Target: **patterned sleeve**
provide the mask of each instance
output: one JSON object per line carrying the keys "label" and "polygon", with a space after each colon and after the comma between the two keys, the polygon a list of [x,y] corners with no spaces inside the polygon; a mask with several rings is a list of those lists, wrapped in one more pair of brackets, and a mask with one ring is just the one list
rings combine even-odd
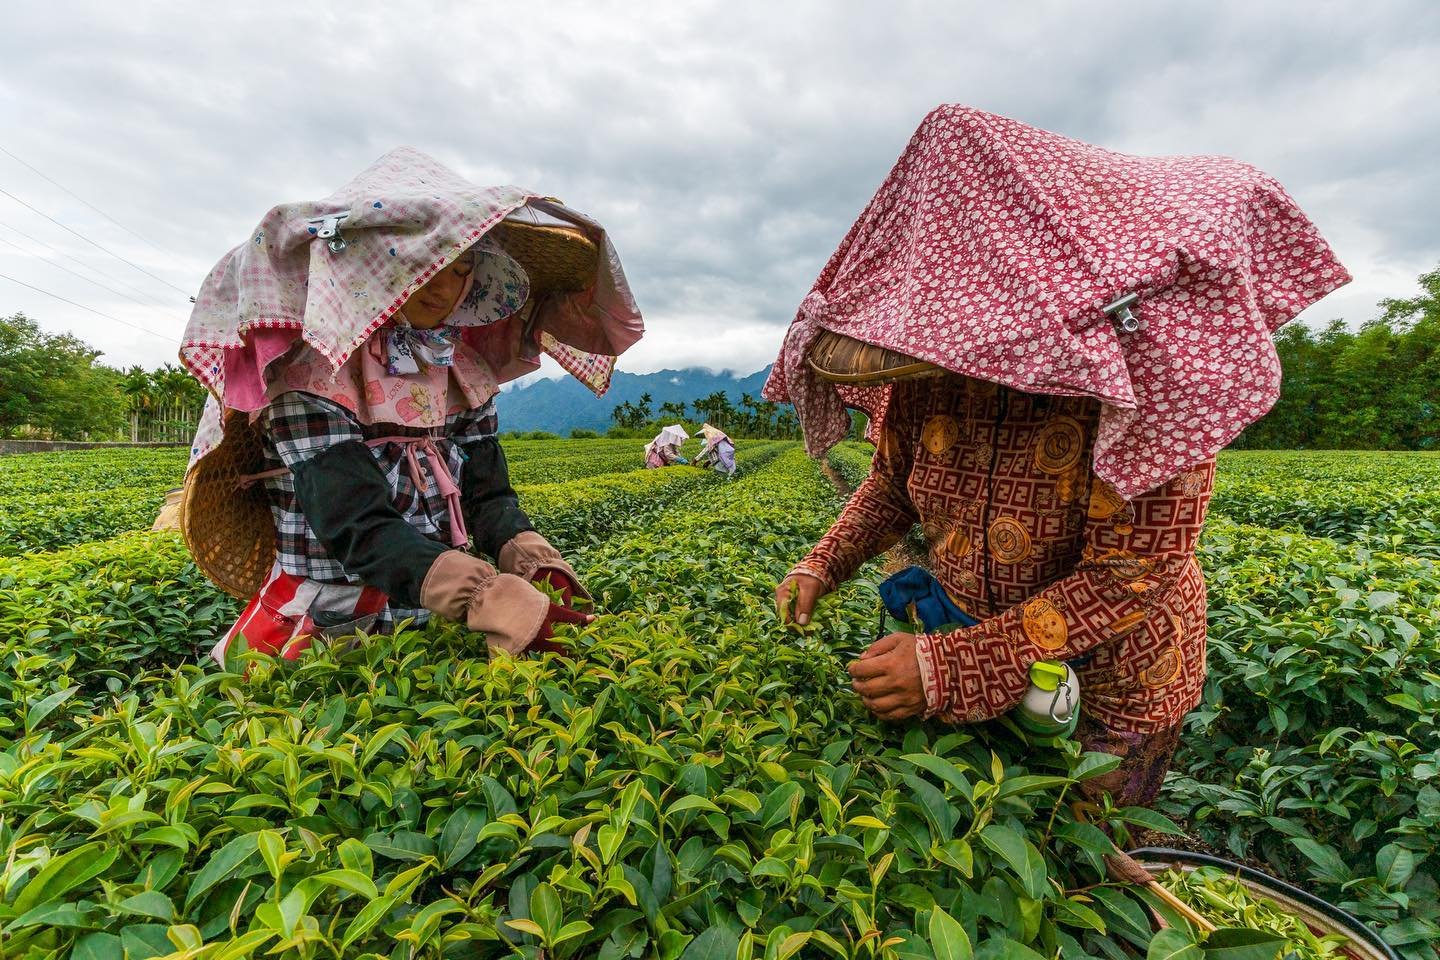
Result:
{"label": "patterned sleeve", "polygon": [[260,426],[273,443],[282,463],[291,469],[338,444],[363,439],[360,427],[353,415],[338,404],[308,393],[293,391],[282,394],[262,412]]}
{"label": "patterned sleeve", "polygon": [[918,520],[918,514],[909,497],[907,486],[919,437],[922,414],[915,383],[903,383],[895,386],[879,436],[870,474],[855,491],[831,529],[792,571],[817,576],[830,590],[850,578],[863,563],[896,544]]}
{"label": "patterned sleeve", "polygon": [[[1082,558],[1073,573],[999,615],[961,631],[918,636],[916,650],[927,699],[927,713],[965,724],[997,716],[1016,706],[1029,687],[1028,669],[1037,660],[1071,661],[1094,651],[1097,658],[1125,660],[1125,669],[1138,676],[1156,667],[1168,648],[1175,617],[1199,618],[1198,630],[1203,637],[1203,583],[1195,554],[1212,488],[1215,465],[1212,460],[1129,502],[1120,499],[1106,483],[1095,480]],[[1105,692],[1082,690],[1082,696]]]}

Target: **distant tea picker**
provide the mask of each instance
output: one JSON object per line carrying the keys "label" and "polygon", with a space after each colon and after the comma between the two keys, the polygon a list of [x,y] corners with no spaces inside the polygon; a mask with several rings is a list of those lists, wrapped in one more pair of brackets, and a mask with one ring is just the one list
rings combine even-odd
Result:
{"label": "distant tea picker", "polygon": [[[910,624],[881,638],[850,666],[855,690],[883,718],[932,717],[972,723],[1005,713],[1047,689],[1054,720],[1077,708],[1083,745],[1121,757],[1119,769],[1086,785],[1133,804],[1152,801],[1178,741],[1183,717],[1199,700],[1205,675],[1206,591],[1195,552],[1211,491],[1216,453],[1274,404],[1282,376],[1271,334],[1349,277],[1315,227],[1274,179],[1246,164],[1222,157],[1141,158],[1119,154],[970,108],[946,105],[929,115],[801,304],[764,392],[767,399],[794,403],[811,453],[818,456],[846,435],[849,406],[868,413],[876,449],[872,470],[826,536],[795,566],[776,592],[781,615],[807,622],[816,601],[919,523],[938,590],[900,583],[921,601],[889,612]],[[1079,704],[1063,702],[1057,676],[1079,678]]]}
{"label": "distant tea picker", "polygon": [[681,425],[675,424],[664,428],[644,447],[645,463],[646,468],[653,469],[675,465],[684,465],[690,462],[680,454],[682,446],[690,436]]}
{"label": "distant tea picker", "polygon": [[736,470],[735,447],[729,436],[709,423],[704,423],[701,428],[701,434],[704,439],[700,450],[695,459],[695,464],[733,477]]}
{"label": "distant tea picker", "polygon": [[186,331],[181,359],[212,393],[194,442],[181,508],[182,533],[197,563],[212,581],[249,604],[213,653],[221,661],[242,635],[249,648],[293,658],[309,645],[309,638],[392,630],[398,621],[436,614],[482,632],[492,649],[515,653],[548,645],[555,623],[584,623],[584,588],[567,562],[534,528],[517,501],[499,443],[494,399],[500,384],[537,368],[543,351],[599,396],[607,390],[617,356],[640,338],[644,328],[615,251],[600,224],[549,197],[515,187],[479,188],[416,149],[398,148],[338,191],[320,201],[279,204],[207,276]]}

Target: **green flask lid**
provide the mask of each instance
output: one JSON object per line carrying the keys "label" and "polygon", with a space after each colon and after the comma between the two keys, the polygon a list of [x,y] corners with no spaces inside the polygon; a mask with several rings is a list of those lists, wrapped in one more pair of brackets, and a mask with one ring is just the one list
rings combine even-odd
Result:
{"label": "green flask lid", "polygon": [[1029,676],[1031,683],[1043,691],[1054,691],[1068,677],[1068,668],[1064,663],[1049,661],[1037,661],[1029,667]]}

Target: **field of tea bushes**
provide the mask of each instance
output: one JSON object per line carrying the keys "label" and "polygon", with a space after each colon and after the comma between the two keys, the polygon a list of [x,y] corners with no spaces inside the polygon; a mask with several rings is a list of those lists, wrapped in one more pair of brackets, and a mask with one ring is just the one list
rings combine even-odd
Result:
{"label": "field of tea bushes", "polygon": [[[179,483],[185,451],[113,451],[0,458],[0,957],[369,957],[986,958],[1179,956],[1231,960],[1274,956],[1274,942],[1175,950],[1175,935],[1152,936],[1148,896],[1104,879],[1105,833],[1072,814],[1075,784],[1111,766],[1065,742],[1033,741],[1004,721],[969,729],[875,724],[848,688],[844,664],[874,637],[878,564],[825,602],[810,628],[781,629],[769,602],[777,578],[824,531],[841,504],[834,484],[791,442],[743,441],[735,480],[684,467],[641,472],[636,441],[517,441],[505,445],[525,507],[588,580],[602,616],[571,638],[576,656],[489,662],[476,638],[445,624],[313,654],[295,665],[253,661],[248,679],[213,668],[202,656],[238,607],[199,576],[175,534],[146,532],[167,488]],[[1290,879],[1368,918],[1408,959],[1436,958],[1440,934],[1440,458],[1425,455],[1245,453],[1225,456],[1202,554],[1210,585],[1211,677],[1157,810],[1107,809],[1103,816],[1118,841],[1168,831]],[[868,469],[868,446],[847,443],[830,456],[834,473],[853,485]]]}

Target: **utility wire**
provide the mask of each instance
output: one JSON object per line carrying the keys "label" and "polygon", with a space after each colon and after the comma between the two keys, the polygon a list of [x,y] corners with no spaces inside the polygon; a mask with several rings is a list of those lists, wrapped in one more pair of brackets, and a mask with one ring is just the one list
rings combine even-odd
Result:
{"label": "utility wire", "polygon": [[44,295],[87,311],[101,317],[165,340],[172,343],[179,343],[178,339],[170,335],[162,334],[87,306],[59,295],[50,292],[0,272],[0,278]]}
{"label": "utility wire", "polygon": [[127,227],[116,219],[78,195],[4,147],[0,145],[0,151],[50,183],[129,234],[144,242],[162,254],[167,253],[150,240]]}
{"label": "utility wire", "polygon": [[117,254],[88,237],[5,190],[0,188],[0,193],[18,203],[107,254],[125,263],[140,272],[182,294],[188,299],[191,294],[166,280],[148,271],[129,260]]}
{"label": "utility wire", "polygon": [[153,295],[95,267],[82,261],[75,257],[0,220],[0,226],[17,234],[29,241],[39,246],[58,254],[76,264],[128,289],[145,297],[150,301],[150,305],[159,306],[166,309],[170,309],[172,305],[162,302]]}
{"label": "utility wire", "polygon": [[10,240],[0,237],[0,242],[16,249],[27,255],[36,257],[50,265],[111,293],[124,298],[143,307],[150,308],[152,305],[92,279],[53,260],[41,254],[30,251]]}

